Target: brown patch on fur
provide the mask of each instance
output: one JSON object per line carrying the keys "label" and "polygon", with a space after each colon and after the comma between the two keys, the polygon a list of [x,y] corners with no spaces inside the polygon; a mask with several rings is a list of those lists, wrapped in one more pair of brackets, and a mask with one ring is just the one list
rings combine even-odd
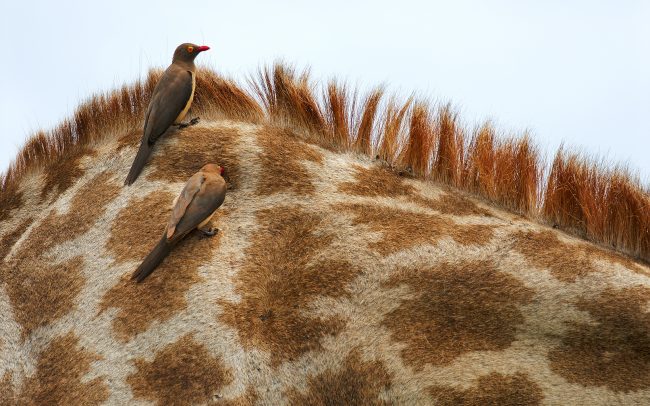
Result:
{"label": "brown patch on fur", "polygon": [[110,182],[110,174],[102,173],[91,180],[78,191],[71,201],[69,212],[63,215],[53,212],[31,231],[28,237],[8,263],[0,269],[0,280],[4,283],[15,313],[16,320],[21,324],[23,339],[37,328],[51,323],[74,309],[76,298],[86,282],[82,274],[83,258],[79,256],[57,265],[47,256],[47,251],[54,246],[77,237],[88,231],[94,223],[97,217],[103,215],[106,206],[119,193],[119,187]]}
{"label": "brown patch on fur", "polygon": [[159,240],[163,233],[172,209],[172,204],[175,197],[171,192],[156,190],[141,199],[129,202],[117,215],[109,232],[110,236],[105,247],[114,254],[117,263],[122,263],[127,261],[143,259]]}
{"label": "brown patch on fur", "polygon": [[387,315],[382,324],[391,330],[393,339],[406,345],[401,354],[405,361],[419,370],[426,364],[445,365],[467,352],[505,350],[514,341],[518,326],[524,322],[519,306],[530,302],[534,293],[513,277],[500,271],[489,261],[442,263],[427,269],[401,269],[383,286],[393,288],[406,284],[417,297],[404,300],[399,307]]}
{"label": "brown patch on fur", "polygon": [[574,323],[563,339],[561,345],[550,352],[549,356],[551,369],[570,382],[586,386],[604,386],[615,392],[632,392],[650,388],[650,312],[646,311],[650,295],[650,289],[642,286],[618,290],[610,289],[605,291],[597,298],[584,298],[577,302],[578,309],[588,312],[595,323]]}
{"label": "brown patch on fur", "polygon": [[448,214],[461,216],[470,215],[475,215],[490,216],[488,211],[480,208],[471,200],[459,195],[451,190],[435,200],[423,197],[411,186],[405,183],[404,179],[388,168],[376,166],[367,169],[361,166],[355,165],[355,181],[342,183],[338,188],[340,192],[354,195],[376,197],[374,196],[391,197],[409,196],[409,199],[420,205],[431,208],[444,214]]}
{"label": "brown patch on fur", "polygon": [[17,401],[17,395],[13,386],[12,381],[12,373],[6,372],[0,380],[0,406],[14,406]]}
{"label": "brown patch on fur", "polygon": [[35,374],[23,383],[23,392],[17,395],[17,404],[22,405],[95,405],[106,401],[109,395],[107,386],[101,377],[88,381],[83,378],[91,369],[91,364],[95,361],[101,359],[98,355],[87,350],[79,344],[79,340],[72,332],[62,337],[55,338],[39,357]]}
{"label": "brown patch on fur", "polygon": [[50,164],[44,174],[45,175],[43,185],[41,192],[41,200],[53,190],[55,198],[72,186],[77,179],[83,175],[84,170],[78,166],[81,160],[84,156],[90,155],[94,156],[95,152],[89,148],[86,147],[82,148],[74,148],[69,153]]}
{"label": "brown patch on fur", "polygon": [[466,226],[458,226],[461,230],[457,230],[452,234],[452,238],[458,243],[462,245],[481,245],[485,244],[491,240],[494,234],[494,230],[495,226],[487,225],[468,225]]}
{"label": "brown patch on fur", "polygon": [[23,193],[16,190],[0,189],[0,223],[8,218],[9,218],[9,214],[14,210],[22,206],[23,202]]}
{"label": "brown patch on fur", "polygon": [[313,176],[300,161],[309,161],[322,164],[323,160],[323,155],[308,144],[299,140],[297,135],[288,130],[283,128],[267,126],[258,132],[257,138],[259,145],[263,148],[263,152],[259,155],[261,168],[257,188],[257,194],[265,196],[280,192],[291,192],[301,195],[306,195],[314,193]]}
{"label": "brown patch on fur", "polygon": [[292,360],[308,351],[321,349],[321,340],[324,336],[336,334],[343,328],[344,321],[337,317],[331,317],[326,319],[309,317],[305,309],[313,299],[319,296],[339,297],[346,294],[346,285],[360,272],[351,264],[334,258],[322,257],[318,254],[333,242],[335,235],[324,231],[318,226],[326,220],[323,216],[307,212],[301,208],[295,206],[270,209],[259,211],[257,216],[262,229],[256,232],[246,253],[247,261],[234,279],[235,292],[241,296],[241,302],[218,301],[224,309],[219,319],[237,330],[244,348],[258,348],[269,353],[274,367],[285,360]]}
{"label": "brown patch on fur", "polygon": [[153,165],[153,170],[148,178],[152,180],[160,180],[170,182],[184,182],[202,168],[206,163],[215,163],[225,168],[224,178],[235,187],[238,186],[241,173],[238,155],[236,149],[240,135],[238,130],[230,128],[220,128],[216,129],[210,128],[188,127],[167,136],[175,139],[165,142],[150,160],[149,165]]}
{"label": "brown patch on fur", "polygon": [[76,298],[84,285],[85,280],[81,272],[84,260],[80,257],[76,257],[68,261],[53,265],[51,261],[31,258],[27,259],[13,260],[8,264],[4,264],[0,270],[0,278],[5,286],[13,311],[16,321],[21,325],[23,338],[27,337],[36,328],[47,325],[63,316],[76,307]]}
{"label": "brown patch on fur", "polygon": [[130,278],[132,273],[125,274],[119,282],[105,294],[100,305],[100,311],[113,307],[120,309],[113,320],[113,327],[117,338],[123,341],[127,341],[137,334],[143,332],[156,320],[162,322],[169,319],[187,307],[187,302],[185,296],[190,287],[202,280],[198,274],[198,268],[210,259],[212,253],[218,245],[220,239],[219,235],[212,238],[201,239],[193,235],[188,237],[174,248],[170,254],[146,280],[144,283],[136,283]]}
{"label": "brown patch on fur", "polygon": [[511,375],[504,375],[497,372],[479,377],[476,386],[465,390],[460,390],[449,387],[434,386],[429,388],[430,393],[437,405],[446,406],[458,405],[469,406],[497,405],[502,406],[531,406],[541,404],[544,397],[541,389],[533,382],[529,380],[526,374],[518,373]]}
{"label": "brown patch on fur", "polygon": [[591,259],[599,259],[622,265],[633,271],[643,273],[642,269],[633,261],[622,256],[602,249],[582,244],[567,244],[559,240],[557,234],[551,231],[546,230],[541,232],[527,231],[521,231],[515,235],[514,249],[523,254],[529,262],[538,267],[549,269],[553,276],[564,282],[573,282],[579,277],[583,277],[592,272],[597,271]]}
{"label": "brown patch on fur", "polygon": [[213,357],[204,346],[196,341],[191,334],[184,336],[174,343],[167,346],[157,353],[153,361],[149,362],[141,358],[134,361],[137,371],[127,378],[127,382],[133,389],[134,397],[143,398],[161,405],[188,405],[206,402],[212,399],[213,393],[230,384],[233,380],[232,374],[222,361],[221,357]]}
{"label": "brown patch on fur", "polygon": [[370,247],[385,255],[424,244],[436,244],[439,239],[446,237],[450,237],[459,244],[466,245],[478,245],[487,243],[492,237],[494,226],[484,225],[462,225],[445,218],[393,208],[356,204],[344,204],[340,206],[341,210],[352,213],[355,217],[353,222],[355,225],[362,224],[368,225],[372,231],[382,233],[383,238],[377,242],[369,244]]}
{"label": "brown patch on fur", "polygon": [[288,395],[291,404],[300,405],[384,405],[387,403],[378,398],[379,394],[389,388],[391,384],[391,377],[384,365],[381,361],[373,361],[367,362],[362,359],[357,351],[353,351],[347,358],[339,370],[333,370],[329,369],[316,376],[308,377],[308,392],[304,394],[294,389]]}
{"label": "brown patch on fur", "polygon": [[73,239],[90,230],[97,218],[103,215],[107,205],[120,193],[120,187],[113,183],[110,173],[104,172],[87,182],[75,195],[71,201],[69,211],[65,214],[61,215],[55,212],[50,213],[40,224],[31,231],[23,246],[21,246],[18,254],[20,258],[36,257],[56,245]]}
{"label": "brown patch on fur", "polygon": [[[146,330],[155,320],[163,322],[187,307],[185,295],[192,285],[201,281],[197,269],[211,258],[213,252],[220,244],[220,233],[211,238],[201,238],[190,234],[174,248],[169,255],[143,283],[136,283],[130,279],[130,273],[125,274],[117,285],[109,290],[103,298],[100,306],[101,311],[112,307],[120,309],[113,321],[113,327],[119,340],[127,341],[135,335]],[[113,226],[107,248],[115,253],[117,263],[133,260],[141,261],[160,239],[171,211],[172,198],[170,193],[157,191],[140,200],[133,202],[119,213]],[[212,221],[216,225],[225,213],[219,210]]]}
{"label": "brown patch on fur", "polygon": [[140,145],[142,134],[142,130],[135,130],[127,132],[122,136],[118,138],[117,143],[117,152],[118,152],[125,148],[136,148]]}
{"label": "brown patch on fur", "polygon": [[608,250],[596,246],[584,245],[582,246],[589,258],[606,261],[624,266],[630,270],[647,276],[650,276],[647,270],[643,268],[640,264],[634,261],[628,257],[616,252]]}
{"label": "brown patch on fur", "polygon": [[419,204],[440,212],[439,213],[460,216],[469,216],[473,215],[482,216],[491,216],[491,213],[487,210],[481,208],[469,199],[450,191],[433,200],[416,196],[412,199]]}
{"label": "brown patch on fur", "polygon": [[582,247],[569,245],[559,240],[556,234],[550,231],[535,232],[533,231],[521,231],[515,235],[514,249],[525,255],[526,259],[536,266],[549,270],[553,276],[564,282],[573,282],[579,277],[583,277],[588,274],[595,271],[591,261]]}
{"label": "brown patch on fur", "polygon": [[13,246],[16,242],[22,235],[25,231],[27,227],[31,224],[33,220],[32,218],[28,218],[18,225],[15,229],[8,233],[3,236],[0,240],[0,261],[2,261],[5,257],[11,250]]}
{"label": "brown patch on fur", "polygon": [[338,188],[340,192],[354,195],[365,196],[397,197],[415,194],[415,189],[411,186],[405,183],[403,179],[387,168],[381,167],[372,167],[368,169],[354,164],[355,174],[355,181],[342,183]]}

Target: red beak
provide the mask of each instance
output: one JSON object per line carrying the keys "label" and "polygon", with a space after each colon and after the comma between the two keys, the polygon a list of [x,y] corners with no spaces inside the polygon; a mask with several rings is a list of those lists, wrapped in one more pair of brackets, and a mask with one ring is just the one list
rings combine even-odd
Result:
{"label": "red beak", "polygon": [[206,51],[210,49],[210,47],[208,46],[202,45],[204,46],[199,46],[197,49],[198,52]]}

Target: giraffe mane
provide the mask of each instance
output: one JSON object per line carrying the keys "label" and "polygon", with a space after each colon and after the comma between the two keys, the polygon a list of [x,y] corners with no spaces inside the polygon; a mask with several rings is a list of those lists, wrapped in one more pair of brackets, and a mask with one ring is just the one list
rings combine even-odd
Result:
{"label": "giraffe mane", "polygon": [[[308,70],[299,72],[281,62],[261,69],[242,85],[207,68],[199,68],[193,114],[209,119],[223,119],[288,126],[302,134],[305,140],[335,151],[360,153],[381,158],[391,168],[399,173],[443,183],[469,192],[497,205],[597,243],[601,243],[646,262],[650,261],[650,189],[623,166],[608,167],[591,158],[561,146],[550,165],[544,162],[539,149],[526,133],[513,137],[505,137],[488,121],[473,129],[463,124],[451,104],[433,104],[411,97],[402,102],[379,86],[363,97],[343,83],[333,80],[321,88],[311,80]],[[29,138],[0,180],[0,222],[21,200],[18,184],[26,174],[38,168],[52,168],[61,161],[98,141],[102,137],[125,130],[135,131],[139,125],[154,87],[162,72],[153,68],[145,80],[105,93],[92,96],[78,107],[73,116],[49,131],[38,131]]]}

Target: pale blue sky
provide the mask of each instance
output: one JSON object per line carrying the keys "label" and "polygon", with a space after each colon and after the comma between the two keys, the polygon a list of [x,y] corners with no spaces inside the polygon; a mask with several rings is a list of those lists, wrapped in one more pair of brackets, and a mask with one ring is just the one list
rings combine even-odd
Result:
{"label": "pale blue sky", "polygon": [[647,184],[650,175],[650,1],[458,1],[330,1],[322,2],[277,1],[160,1],[148,3],[132,1],[91,2],[87,1],[3,1],[0,7],[0,172],[4,170],[26,137],[37,128],[50,128],[72,112],[83,98],[144,76],[150,67],[168,65],[175,45],[188,41],[209,45],[212,49],[199,57],[199,61],[227,74],[241,77],[280,57],[301,67],[310,65],[315,78],[326,79],[335,76],[365,86],[384,83],[392,90],[405,94],[415,91],[421,96],[450,101],[461,110],[461,117],[469,124],[491,117],[501,129],[513,131],[529,129],[540,147],[553,152],[561,141],[588,153],[607,156],[610,161],[626,164],[639,171]]}

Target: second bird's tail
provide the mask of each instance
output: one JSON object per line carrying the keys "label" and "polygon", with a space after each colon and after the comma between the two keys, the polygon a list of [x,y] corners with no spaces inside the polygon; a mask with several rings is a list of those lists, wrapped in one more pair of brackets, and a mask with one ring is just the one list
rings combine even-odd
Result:
{"label": "second bird's tail", "polygon": [[174,244],[167,241],[166,236],[163,236],[159,242],[147,256],[133,274],[131,279],[135,279],[139,282],[143,281],[148,275],[152,273],[155,269],[164,259],[170,252]]}
{"label": "second bird's tail", "polygon": [[131,185],[138,177],[142,171],[147,162],[152,150],[153,146],[149,144],[145,139],[141,144],[125,181],[125,185]]}

